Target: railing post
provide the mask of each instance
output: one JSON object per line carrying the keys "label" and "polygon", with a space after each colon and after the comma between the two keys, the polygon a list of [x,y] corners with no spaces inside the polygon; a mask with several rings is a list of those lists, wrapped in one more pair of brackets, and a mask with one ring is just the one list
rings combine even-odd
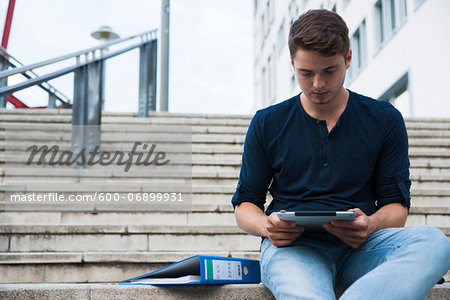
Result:
{"label": "railing post", "polygon": [[162,0],[161,3],[161,55],[160,64],[161,62],[160,71],[160,105],[159,110],[167,112],[169,107],[169,65],[170,29],[170,0]]}
{"label": "railing post", "polygon": [[[0,68],[1,70],[5,70],[8,69],[9,65],[8,61],[7,60],[4,56],[0,55]],[[8,95],[5,94],[0,96],[0,108],[6,108],[7,103],[7,99]],[[7,86],[7,77],[0,79],[0,88],[3,87]]]}
{"label": "railing post", "polygon": [[50,109],[55,109],[56,107],[56,100],[57,98],[55,94],[53,93],[49,93],[48,104],[47,108]]}
{"label": "railing post", "polygon": [[[74,96],[72,116],[72,152],[75,156],[84,150],[86,157],[90,157],[90,154],[97,146],[99,150],[100,144],[101,104],[103,93],[103,59],[89,64],[80,68],[75,72],[74,85]],[[81,158],[75,163],[70,166],[76,169],[86,167],[86,161],[82,162]]]}
{"label": "railing post", "polygon": [[139,86],[139,94],[138,117],[144,118],[148,117],[148,111],[156,111],[156,87],[157,65],[157,40],[153,40],[140,46]]}

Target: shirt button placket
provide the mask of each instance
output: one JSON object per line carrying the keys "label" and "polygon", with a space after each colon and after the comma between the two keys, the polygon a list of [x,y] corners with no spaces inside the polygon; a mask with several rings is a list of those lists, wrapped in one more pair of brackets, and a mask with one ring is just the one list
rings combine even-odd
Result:
{"label": "shirt button placket", "polygon": [[327,145],[329,141],[329,139],[328,138],[324,138],[324,157],[325,159],[322,165],[323,168],[328,168],[329,164],[327,160],[326,162],[327,152],[328,152]]}

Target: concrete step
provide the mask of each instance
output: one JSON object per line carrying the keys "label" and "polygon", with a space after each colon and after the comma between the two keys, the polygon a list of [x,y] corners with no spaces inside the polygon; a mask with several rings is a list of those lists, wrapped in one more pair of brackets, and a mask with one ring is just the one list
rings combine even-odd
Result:
{"label": "concrete step", "polygon": [[[192,212],[107,212],[59,211],[35,212],[37,211],[4,211],[0,212],[0,223],[7,224],[96,224],[119,224],[128,225],[132,224],[151,225],[158,225],[162,224],[171,225],[235,225],[235,221],[233,209],[228,198],[226,198],[216,204],[211,204],[211,201],[204,201],[205,204],[192,204]],[[413,219],[411,225],[431,225],[439,227],[446,226],[450,226],[450,222],[447,217],[450,216],[450,205],[445,206],[412,206],[409,214],[408,221]],[[439,221],[439,218],[443,218],[448,221]]]}
{"label": "concrete step", "polygon": [[[201,126],[192,126],[188,129],[179,126],[177,127],[161,126],[161,129],[157,129],[159,125],[154,125],[150,128],[140,125],[132,126],[138,128],[146,128],[145,133],[133,128],[132,129],[122,128],[122,130],[110,131],[114,128],[103,129],[106,125],[102,127],[102,132],[101,136],[103,144],[119,141],[135,141],[150,140],[161,141],[161,134],[171,133],[172,135],[182,133],[191,135],[193,144],[200,143],[222,142],[229,143],[243,143],[247,128],[245,127],[231,127],[217,126],[213,127]],[[8,143],[25,140],[32,142],[46,143],[50,141],[60,140],[63,141],[70,141],[71,132],[71,128],[63,131],[59,128],[51,129],[37,129],[35,126],[33,129],[24,128],[13,130],[14,136],[9,133],[7,138],[5,131],[0,131],[0,140],[8,140]],[[409,135],[409,145],[411,148],[418,147],[440,147],[449,148],[450,133],[446,131],[430,131],[425,133],[419,132],[414,132]],[[60,124],[50,124],[54,126]],[[212,137],[208,140],[206,137]]]}
{"label": "concrete step", "polygon": [[[156,174],[148,171],[150,167],[133,166],[133,171],[128,174],[124,174],[124,172],[109,168],[90,168],[82,170],[78,170],[67,168],[62,168],[59,166],[38,166],[34,165],[25,166],[21,166],[8,163],[8,176],[35,176],[64,177],[79,176],[104,178],[113,177],[120,177],[120,175],[133,178],[146,177],[150,178],[156,176]],[[450,173],[450,159],[447,167],[442,161],[440,165],[424,161],[413,161],[410,171],[410,179],[416,181],[443,181],[448,180]],[[191,174],[193,179],[210,178],[237,179],[239,175],[240,168],[231,166],[193,165]],[[161,177],[173,176],[174,178],[179,177],[168,166],[163,169],[158,171],[158,176]],[[0,168],[1,175],[5,168]]]}
{"label": "concrete step", "polygon": [[[260,238],[248,235],[235,225],[211,225],[207,226],[201,225],[146,225],[132,224],[122,225],[86,224],[82,225],[78,224],[2,224],[0,231],[0,252],[12,253],[17,252],[154,252],[168,251],[175,252],[180,250],[187,251],[200,251],[253,252],[259,250]],[[427,217],[427,221],[431,223],[435,222],[445,227],[438,228],[450,237],[449,215],[445,216]]]}
{"label": "concrete step", "polygon": [[172,263],[194,255],[203,255],[244,258],[255,259],[259,259],[259,251],[245,252],[238,252],[234,251],[228,252],[220,251],[197,252],[180,251],[174,252],[165,251],[163,252],[108,252],[104,251],[88,252],[26,252],[0,253],[0,264],[16,265],[19,264],[35,264],[88,263],[142,263],[163,264]]}
{"label": "concrete step", "polygon": [[[102,124],[101,128],[103,132],[109,133],[114,132],[120,135],[127,133],[138,133],[161,132],[167,132],[169,128],[175,132],[179,130],[185,131],[187,127],[178,125],[161,125],[143,126],[140,124]],[[56,134],[63,133],[70,133],[72,129],[72,124],[44,123],[35,123],[31,124],[27,123],[6,123],[0,121],[0,128],[8,128],[8,130],[12,130],[20,132],[52,132]],[[194,125],[188,126],[193,134],[200,133],[212,133],[245,134],[248,128],[244,126],[208,126],[198,124],[200,125]]]}
{"label": "concrete step", "polygon": [[422,138],[418,139],[414,138],[409,138],[409,145],[410,149],[416,149],[429,148],[431,147],[436,148],[438,147],[443,148],[448,150],[450,147],[450,132],[448,138]]}
{"label": "concrete step", "polygon": [[408,130],[446,130],[450,129],[450,123],[449,119],[441,119],[435,118],[437,119],[429,118],[431,119],[413,118],[407,118],[406,120],[405,118],[405,123]]}
{"label": "concrete step", "polygon": [[[171,164],[185,164],[188,160],[192,159],[192,165],[224,166],[240,166],[242,158],[242,154],[192,154],[192,158],[188,153],[171,153],[166,155],[170,158]],[[2,152],[4,153],[0,153],[0,161],[9,163],[7,164],[14,167],[19,166],[24,167],[26,163],[30,157],[29,153],[22,152],[10,153],[6,153]],[[132,168],[136,167],[134,164]],[[36,159],[33,161],[37,161],[37,157]]]}
{"label": "concrete step", "polygon": [[259,251],[260,238],[248,235],[236,226],[208,226],[196,225],[180,226],[174,225],[168,226],[154,225],[77,225],[49,224],[45,225],[39,224],[28,225],[22,224],[3,224],[0,228],[0,251],[7,252],[63,252],[108,251],[131,252],[135,251],[142,252],[178,251],[182,249],[186,251],[234,251]]}
{"label": "concrete step", "polygon": [[[168,177],[173,178],[184,178],[178,174],[167,168],[160,170],[156,173],[150,172],[148,167],[142,168],[137,168],[127,174],[122,171],[106,169],[107,168],[95,169],[85,169],[81,171],[79,170],[67,168],[50,168],[31,167],[13,168],[8,166],[7,175],[9,177],[70,177],[79,178],[77,177],[101,178],[105,179],[112,178],[118,178],[122,176],[126,178],[164,178]],[[209,166],[199,167],[201,166],[193,166],[191,174],[192,174],[192,179],[209,179],[213,180],[217,179],[226,181],[232,179],[237,181],[239,174],[239,168],[228,168],[220,166],[216,168]],[[426,176],[421,177],[426,178]]]}
{"label": "concrete step", "polygon": [[[192,205],[209,205],[229,207],[231,199],[235,190],[235,185],[226,187],[206,186],[205,187],[197,186],[192,192]],[[127,199],[128,193],[136,193],[143,192],[136,187],[113,187],[101,185],[79,187],[76,185],[65,187],[59,187],[45,188],[33,187],[35,192],[49,193],[53,193],[57,192],[65,197],[75,194],[86,194],[98,192],[111,193],[118,193],[123,199]],[[411,191],[411,199],[412,206],[420,206],[445,207],[450,206],[450,189],[446,188],[433,189],[421,188],[417,189],[413,187]],[[0,193],[0,208],[4,208],[7,203],[11,211],[12,207],[9,198],[6,203],[4,188],[6,187],[0,185],[0,190],[4,190]],[[14,193],[10,190],[12,194],[21,195],[24,190],[25,186],[17,186],[18,191]],[[270,194],[265,201],[271,202]],[[18,203],[19,206],[24,203]],[[19,207],[18,210],[24,210]],[[34,190],[30,188],[30,192]],[[215,207],[212,211],[216,211]],[[89,187],[93,188],[88,190]]]}
{"label": "concrete step", "polygon": [[[8,180],[8,192],[20,192],[24,191],[31,192],[59,192],[63,193],[76,192],[116,192],[120,193],[149,191],[147,190],[151,188],[151,185],[143,186],[144,182],[127,182],[126,184],[116,185],[97,183],[79,185],[79,184],[67,182],[66,184],[50,186],[40,184],[47,181],[35,182],[28,181],[25,183],[15,183],[11,180]],[[192,185],[192,194],[228,194],[233,195],[235,191],[237,182],[231,179],[225,181],[227,184],[209,184],[206,180],[204,184],[198,184]],[[439,188],[425,188],[412,186],[411,191],[412,196],[429,196],[450,197],[450,188],[445,187]],[[0,185],[0,191],[4,191],[5,187]]]}
{"label": "concrete step", "polygon": [[425,158],[434,158],[438,157],[439,158],[443,158],[447,159],[450,158],[450,149],[446,148],[424,148],[426,149],[420,148],[410,148],[409,151],[409,155],[410,159]]}
{"label": "concrete step", "polygon": [[445,128],[439,129],[440,128],[430,129],[419,129],[407,128],[408,137],[411,139],[416,139],[421,140],[419,139],[427,140],[431,139],[440,138],[447,139],[450,135],[449,133],[449,129]]}
{"label": "concrete step", "polygon": [[[171,152],[177,151],[176,144],[179,143],[179,134],[172,134],[172,138],[166,134],[144,136],[139,134],[123,137],[113,134],[110,136],[102,134],[101,150],[111,152],[120,151],[129,152],[133,147],[134,142],[143,142],[150,141],[156,144],[160,151]],[[233,134],[193,134],[191,139],[192,141],[192,153],[242,154],[245,136]],[[8,153],[15,152],[22,152],[29,153],[26,149],[33,145],[50,145],[58,145],[60,151],[71,151],[70,136],[39,136],[37,139],[27,135],[14,140],[8,139],[7,143],[0,150],[5,152],[5,146]],[[418,141],[412,140],[410,143],[410,148],[409,152],[411,158],[425,156],[434,156],[449,157],[447,152],[450,152],[450,140],[435,139],[423,140]],[[136,152],[144,152],[139,146]],[[426,151],[431,149],[432,153],[427,154]]]}
{"label": "concrete step", "polygon": [[[250,300],[275,299],[270,291],[262,284],[239,284],[217,285],[162,286],[134,286],[107,284],[2,284],[0,287],[0,297],[5,300],[22,299],[76,299],[85,300],[108,299],[115,299],[119,300],[132,299],[141,300],[146,299],[163,300],[175,300],[221,299],[225,300],[244,299]],[[444,284],[440,285],[435,285],[424,300],[437,300],[448,299],[450,296],[450,284]]]}
{"label": "concrete step", "polygon": [[[181,134],[186,134],[191,135],[192,143],[204,143],[209,144],[220,143],[243,144],[245,136],[244,134],[224,133],[200,133],[180,132],[171,132],[166,130],[166,132],[151,133],[143,132],[130,133],[130,132],[119,134],[115,132],[101,132],[101,141],[105,143],[119,141],[123,143],[128,142],[128,149],[137,141],[151,141],[155,143],[168,142],[178,142]],[[42,132],[38,131],[34,132],[14,132],[14,136],[9,135],[6,137],[7,141],[28,141],[28,145],[32,145],[33,143],[44,144],[56,143],[54,142],[62,143],[66,142],[70,145],[71,137],[71,132],[59,134],[52,132]]]}
{"label": "concrete step", "polygon": [[[41,131],[45,130],[49,131],[64,132],[70,131],[72,126],[70,122],[57,123],[39,122],[28,123],[24,122],[16,122],[19,120],[11,120],[9,121],[2,116],[0,120],[0,128],[8,128],[20,131]],[[448,132],[448,123],[430,123],[422,126],[420,123],[415,123],[407,122],[407,129],[409,137],[421,137],[425,138],[434,137],[449,137]],[[120,124],[108,122],[102,124],[102,131],[127,132],[148,132],[149,130],[157,129],[157,123],[153,126],[149,128],[142,128],[141,123],[149,124],[148,120],[125,117]],[[245,133],[247,128],[241,121],[248,119],[236,117],[227,120],[238,120],[234,126],[227,126],[219,125],[215,122],[212,124],[205,124],[201,122],[197,124],[191,124],[193,132],[224,132]],[[187,115],[182,115],[179,119],[185,120],[191,118]],[[176,124],[166,124],[160,128],[166,128],[167,125],[180,126]],[[161,120],[161,117],[154,117],[153,121]],[[23,116],[18,116],[17,119],[23,119]],[[133,120],[133,122],[127,123],[128,120]],[[105,120],[111,121],[107,117]],[[206,126],[214,124],[216,126]],[[220,119],[221,118],[215,118],[215,120]],[[67,121],[71,121],[69,118]]]}
{"label": "concrete step", "polygon": [[133,224],[148,225],[157,225],[164,224],[169,226],[174,225],[202,225],[206,226],[215,225],[236,225],[235,217],[232,211],[225,211],[219,212],[213,210],[205,212],[203,211],[189,212],[168,213],[160,212],[104,212],[100,213],[80,212],[36,212],[10,211],[0,212],[0,223],[7,224],[42,224],[46,223],[55,224],[116,224],[129,225]]}
{"label": "concrete step", "polygon": [[[222,210],[222,206],[231,207],[231,203],[232,193],[204,193],[200,193],[192,194],[192,198],[191,198],[193,209],[196,209],[195,206],[201,206],[206,205],[206,207],[212,211]],[[5,194],[4,190],[5,186],[0,186],[0,190],[3,190],[3,192],[0,192],[0,208],[4,209],[5,204],[10,204],[11,199],[7,199],[8,203],[6,203]],[[119,193],[120,199],[127,199],[128,193],[126,192],[124,193]],[[69,195],[73,195],[73,192],[63,192],[57,195],[62,195],[67,198]],[[77,190],[76,194],[81,194],[83,193]],[[271,197],[267,197],[268,201],[270,201]],[[13,193],[19,195],[22,193]]]}
{"label": "concrete step", "polygon": [[[225,119],[245,119],[250,120],[252,116],[250,115],[231,115],[209,114],[182,114],[178,113],[150,112],[148,119],[163,118],[201,118],[206,119],[210,118]],[[0,115],[7,116],[60,116],[64,116],[67,118],[71,118],[72,110],[43,110],[9,109],[0,109]],[[418,129],[425,128],[429,128],[432,126],[440,126],[437,128],[450,128],[450,122],[448,118],[405,118],[405,121],[408,127],[413,126]],[[106,118],[113,117],[118,117],[129,118],[136,117],[136,113],[102,112],[102,117]]]}
{"label": "concrete step", "polygon": [[410,173],[412,176],[429,175],[446,175],[450,174],[450,168],[436,168],[418,167],[410,167]]}
{"label": "concrete step", "polygon": [[[185,125],[197,125],[220,126],[243,126],[248,127],[251,119],[246,116],[237,116],[233,117],[216,115],[208,115],[202,116],[179,114],[181,115],[171,114],[162,115],[156,114],[148,118],[138,118],[130,116],[115,116],[111,115],[102,117],[102,124],[144,124]],[[6,114],[1,117],[0,121],[3,123],[11,123],[15,122],[20,123],[52,123],[71,124],[71,116],[63,115],[31,115],[22,114],[18,115]]]}
{"label": "concrete step", "polygon": [[[125,172],[117,166],[115,167],[90,168],[81,170],[68,168],[31,166],[25,167],[13,167],[9,165],[5,173],[9,181],[26,180],[32,178],[37,180],[39,178],[53,180],[79,180],[85,178],[89,178],[92,180],[108,182],[112,180],[131,180],[135,179],[137,182],[141,179],[149,180],[153,179],[170,178],[176,179],[181,178],[192,178],[192,184],[223,184],[225,185],[236,184],[239,174],[239,168],[225,168],[221,166],[214,168],[208,165],[204,166],[193,166],[192,171],[184,173],[180,173],[180,169],[167,167],[160,169],[153,169],[148,166],[137,166],[129,172]],[[450,182],[450,172],[422,172],[415,168],[411,170],[410,181],[417,183],[441,183]]]}
{"label": "concrete step", "polygon": [[[213,154],[237,154],[242,155],[243,148],[243,144],[238,144],[227,141],[223,142],[211,143],[211,140],[207,140],[208,143],[197,143],[193,142],[191,150],[191,153],[198,154],[202,153]],[[120,140],[108,142],[103,141],[101,145],[101,150],[113,152],[119,151],[128,152],[132,151],[133,143],[128,142],[126,143]],[[34,144],[28,139],[23,141],[8,141],[4,149],[0,149],[9,153],[14,152],[24,152],[29,154],[29,151],[25,151],[26,149]],[[157,146],[160,151],[173,152],[179,150],[171,144],[163,143],[158,143]],[[71,151],[71,147],[69,142],[62,144],[58,143],[59,151]],[[56,143],[52,141],[48,141],[48,143],[42,143],[40,142],[36,145],[40,146],[45,144],[50,146]],[[135,153],[140,153],[145,152],[139,147]],[[180,151],[185,149],[181,149]]]}
{"label": "concrete step", "polygon": [[[192,159],[192,166],[212,166],[216,167],[227,166],[236,168],[240,168],[242,158],[242,154],[204,154],[206,153],[198,154],[193,153],[191,157],[180,154],[171,154],[170,156],[172,163],[186,163],[187,159]],[[435,151],[437,152],[430,151],[429,153],[421,152],[411,153],[410,158],[412,168],[419,168],[431,169],[427,166],[437,166],[436,169],[449,169],[450,163],[450,155],[445,152]],[[9,167],[19,168],[24,167],[29,158],[29,155],[22,153],[5,155],[5,152],[0,152],[0,167],[5,166],[5,162],[7,161]],[[133,169],[140,167],[133,164]]]}
{"label": "concrete step", "polygon": [[[230,138],[238,137],[242,140],[246,133],[248,127],[242,126],[220,126],[222,125],[211,126],[202,124],[194,125],[165,125],[153,124],[150,126],[142,126],[142,124],[125,125],[109,124],[105,124],[101,126],[102,134],[102,138],[105,142],[113,140],[119,141],[124,139],[127,140],[139,140],[158,137],[160,133],[187,133],[192,134],[194,142],[201,141],[200,137],[203,135],[214,136],[222,136]],[[14,136],[8,135],[8,139],[15,140],[22,140],[28,138],[32,141],[45,141],[57,138],[63,140],[69,140],[72,129],[72,124],[36,123],[37,124],[22,123],[0,123],[0,138],[4,140],[6,136],[5,130],[16,133]],[[442,130],[408,130],[409,143],[412,147],[427,143],[431,146],[436,147],[440,146],[445,147],[449,147],[450,133],[447,128]],[[110,136],[113,134],[117,137],[114,139]]]}
{"label": "concrete step", "polygon": [[190,252],[186,251],[174,252],[169,252],[55,252],[51,253],[47,252],[19,253],[0,253],[0,282],[5,283],[40,283],[44,282],[63,283],[104,282],[117,282],[124,279],[134,277],[163,267],[175,262],[197,254],[230,257],[237,257],[244,258],[259,259],[259,254],[257,251],[251,252],[237,252],[215,251],[202,252],[200,251]]}
{"label": "concrete step", "polygon": [[[152,175],[147,169],[147,174],[133,170],[129,175],[119,171],[110,171],[110,173],[118,173],[117,175],[109,176],[102,176],[99,174],[89,174],[77,176],[70,176],[63,172],[55,172],[55,174],[49,170],[45,170],[49,173],[43,172],[41,176],[30,174],[27,176],[12,173],[9,169],[7,172],[8,178],[0,178],[0,183],[4,181],[8,186],[16,184],[31,186],[26,183],[49,185],[70,184],[108,185],[112,184],[123,185],[136,184],[140,185],[162,182],[162,179],[171,179],[174,184],[178,179],[182,183],[189,179],[189,174],[178,174],[171,172],[154,172]],[[231,177],[217,178],[211,173],[207,174],[193,174],[192,180],[189,180],[192,185],[193,190],[199,193],[203,192],[197,187],[210,186],[215,186],[229,192],[236,187],[238,177]],[[448,187],[450,182],[450,174],[423,174],[410,176],[413,188],[440,189],[444,189]],[[228,176],[236,175],[229,173]]]}
{"label": "concrete step", "polygon": [[410,179],[412,183],[413,188],[418,189],[418,188],[437,189],[444,189],[449,187],[450,183],[450,174],[411,174]]}

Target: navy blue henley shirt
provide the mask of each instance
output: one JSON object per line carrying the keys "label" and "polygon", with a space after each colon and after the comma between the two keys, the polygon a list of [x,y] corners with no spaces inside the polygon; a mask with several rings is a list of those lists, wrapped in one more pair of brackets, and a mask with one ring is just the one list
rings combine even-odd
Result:
{"label": "navy blue henley shirt", "polygon": [[375,100],[350,91],[349,100],[345,110],[334,128],[329,133],[325,121],[314,119],[304,111],[298,95],[283,102],[258,111],[252,119],[246,136],[239,180],[232,201],[234,207],[244,202],[251,202],[263,210],[268,190],[274,198],[266,210],[267,215],[274,211],[323,210],[347,210],[351,208],[360,208],[366,215],[370,215],[383,205],[396,202],[409,208],[410,204],[409,188],[411,184],[409,176],[408,140],[404,121],[400,113],[388,102]]}

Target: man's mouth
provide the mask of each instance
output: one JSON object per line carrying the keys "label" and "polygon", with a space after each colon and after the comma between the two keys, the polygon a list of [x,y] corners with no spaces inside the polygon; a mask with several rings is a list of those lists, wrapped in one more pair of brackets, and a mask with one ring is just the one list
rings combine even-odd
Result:
{"label": "man's mouth", "polygon": [[329,93],[325,91],[321,92],[313,92],[313,96],[314,95],[318,97],[323,97],[327,95]]}

